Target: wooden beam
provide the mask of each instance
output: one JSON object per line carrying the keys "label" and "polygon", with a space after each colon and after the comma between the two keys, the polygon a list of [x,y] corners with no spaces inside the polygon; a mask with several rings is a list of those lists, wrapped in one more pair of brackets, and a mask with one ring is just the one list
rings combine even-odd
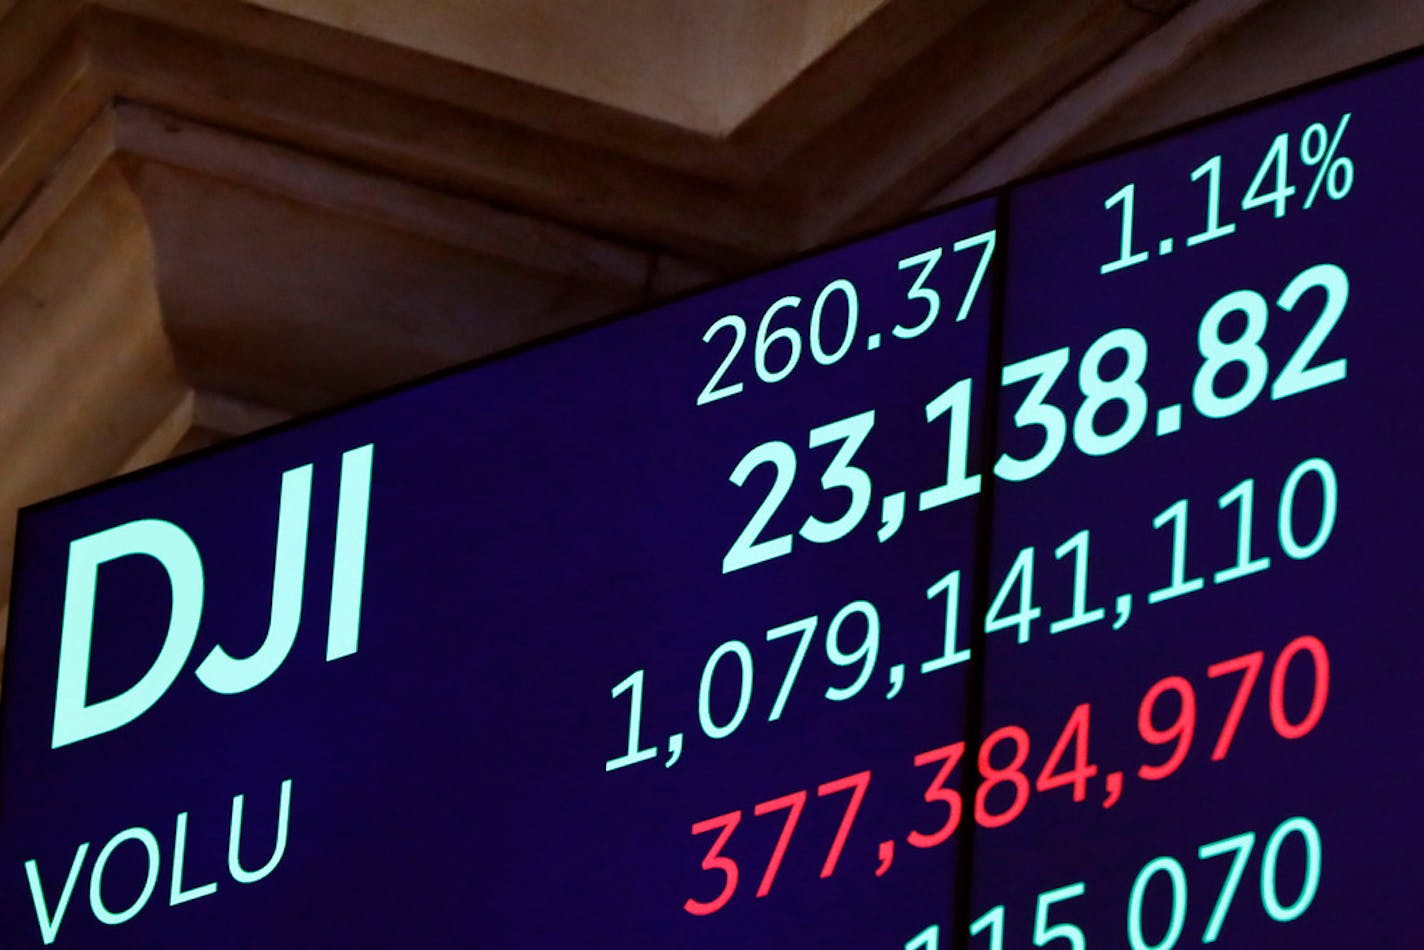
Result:
{"label": "wooden beam", "polygon": [[310,66],[114,14],[93,17],[96,53],[125,96],[246,134],[278,140],[298,149],[462,196],[523,207],[540,216],[596,232],[613,233],[678,249],[692,257],[742,265],[760,258],[789,224],[775,209],[739,200],[735,189],[575,143],[371,83],[332,74]]}
{"label": "wooden beam", "polygon": [[116,474],[123,474],[145,468],[169,458],[194,425],[194,392],[189,389],[184,391],[176,404],[157,424],[152,431],[128,456],[120,466]]}
{"label": "wooden beam", "polygon": [[1128,8],[1119,0],[1027,0],[1008,12],[1002,4],[988,4],[943,41],[929,48],[910,67],[882,85],[874,98],[792,159],[778,175],[787,190],[798,193],[802,224],[801,244],[809,246],[895,221],[921,207],[945,182],[1078,81],[1159,24],[1156,17]]}
{"label": "wooden beam", "polygon": [[191,420],[192,426],[230,437],[244,435],[280,424],[292,418],[292,413],[273,407],[259,404],[208,390],[197,392]]}
{"label": "wooden beam", "polygon": [[118,147],[127,155],[140,156],[299,201],[523,267],[621,288],[641,287],[651,265],[650,252],[527,215],[452,196],[392,178],[219,129],[137,104],[119,104]]}
{"label": "wooden beam", "polygon": [[521,266],[277,194],[153,161],[131,159],[130,177],[152,222],[166,326],[192,385],[296,412],[313,411],[639,303],[643,286],[611,287]]}
{"label": "wooden beam", "polygon": [[1033,117],[934,195],[927,204],[936,205],[990,189],[1044,167],[1071,142],[1124,103],[1179,70],[1218,37],[1269,0],[1198,0]]}
{"label": "wooden beam", "polygon": [[[142,209],[120,173],[111,166],[101,169],[0,287],[0,352],[7,354],[0,384],[0,487],[0,564],[9,562],[17,508],[106,478],[116,473],[171,413],[187,388],[179,377],[162,325],[154,277],[153,254]],[[0,603],[8,599],[9,573],[0,575]]]}
{"label": "wooden beam", "polygon": [[9,225],[54,166],[110,100],[109,92],[92,72],[89,45],[80,33],[71,29],[0,110],[0,230]]}
{"label": "wooden beam", "polygon": [[314,66],[326,72],[365,81],[548,134],[652,162],[694,176],[731,182],[739,179],[741,170],[720,138],[495,72],[262,8],[243,0],[96,0],[104,9]]}
{"label": "wooden beam", "polygon": [[8,226],[0,230],[0,285],[4,284],[23,260],[29,255],[114,152],[114,116],[112,110],[106,108],[92,121],[50,173],[44,187],[30,198]]}
{"label": "wooden beam", "polygon": [[1424,4],[1400,4],[1394,0],[1294,0],[1288,3],[1261,3],[1177,70],[1112,107],[1101,119],[1061,149],[1055,160],[1082,158],[1116,144],[1139,138],[1189,121],[1424,44]]}
{"label": "wooden beam", "polygon": [[4,0],[0,5],[0,103],[7,102],[39,68],[40,64],[58,42],[81,8],[83,0]]}
{"label": "wooden beam", "polygon": [[[833,48],[816,60],[732,131],[731,138],[744,164],[767,172],[786,161],[796,150],[875,96],[876,89],[932,45],[940,41],[990,0],[889,0]],[[846,145],[861,145],[860,139],[853,137]]]}

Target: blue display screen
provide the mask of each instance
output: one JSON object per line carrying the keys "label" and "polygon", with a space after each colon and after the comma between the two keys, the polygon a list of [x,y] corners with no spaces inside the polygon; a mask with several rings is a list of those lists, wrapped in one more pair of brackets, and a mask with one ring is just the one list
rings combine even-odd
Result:
{"label": "blue display screen", "polygon": [[1368,70],[672,303],[21,513],[4,687],[0,787],[0,920],[8,947],[553,946],[949,948],[1411,945],[1420,725],[1409,623],[1424,509],[1415,501],[1418,305],[1424,195],[1411,155],[1424,130],[1401,98],[1424,80],[1412,58]]}
{"label": "blue display screen", "polygon": [[1417,748],[1424,720],[1412,690],[1419,650],[1406,630],[1416,596],[1424,509],[1413,496],[1421,454],[1410,407],[1419,404],[1420,287],[1414,262],[1424,256],[1424,190],[1409,153],[1423,130],[1391,107],[1424,76],[1413,61],[1224,120],[1012,191],[1007,219],[1007,275],[996,452],[1015,461],[994,486],[988,584],[982,736],[1000,735],[988,761],[1003,768],[1027,747],[1022,770],[1034,787],[1020,796],[1006,776],[986,795],[990,814],[1023,811],[1004,827],[979,830],[974,843],[971,925],[1002,905],[1003,924],[985,923],[975,947],[1002,925],[1006,946],[1029,946],[1037,914],[1081,928],[1092,946],[1413,946],[1422,932],[1409,905],[1418,891]]}

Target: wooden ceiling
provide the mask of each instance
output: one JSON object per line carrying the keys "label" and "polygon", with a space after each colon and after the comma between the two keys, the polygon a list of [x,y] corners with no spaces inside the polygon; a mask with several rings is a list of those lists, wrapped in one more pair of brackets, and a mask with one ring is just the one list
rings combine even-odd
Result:
{"label": "wooden ceiling", "polygon": [[738,273],[1169,125],[1424,41],[1422,6],[1368,0],[549,0],[0,0],[0,459],[0,605],[5,601],[16,507],[599,316]]}

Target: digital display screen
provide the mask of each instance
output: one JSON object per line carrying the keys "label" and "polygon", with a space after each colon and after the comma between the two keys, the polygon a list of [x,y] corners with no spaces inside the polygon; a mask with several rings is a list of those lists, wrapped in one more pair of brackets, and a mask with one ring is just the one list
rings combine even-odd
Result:
{"label": "digital display screen", "polygon": [[1424,82],[1424,62],[1405,58],[670,303],[21,513],[0,732],[0,913],[6,947],[527,946],[1005,948],[1411,946],[1420,838],[1411,791],[1422,777],[1411,621],[1424,512],[1417,500],[1418,307],[1424,192],[1411,155],[1424,130],[1405,97]]}

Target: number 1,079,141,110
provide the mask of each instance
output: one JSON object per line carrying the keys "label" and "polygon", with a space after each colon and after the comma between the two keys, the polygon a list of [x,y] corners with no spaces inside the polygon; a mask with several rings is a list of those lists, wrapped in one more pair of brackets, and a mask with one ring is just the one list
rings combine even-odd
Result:
{"label": "number 1,079,141,110", "polygon": [[[829,666],[854,672],[848,682],[826,681],[826,665],[812,661],[814,690],[830,702],[842,703],[866,692],[880,669],[884,700],[894,701],[915,669],[925,676],[969,661],[972,652],[963,623],[964,585],[957,567],[924,588],[926,607],[943,619],[942,640],[934,645],[940,651],[916,664],[892,660],[883,666],[881,611],[868,599],[853,600],[840,607],[823,627],[821,615],[806,616],[765,630],[766,648],[757,648],[740,638],[729,639],[712,650],[703,666],[696,695],[696,720],[707,739],[722,740],[735,734],[747,721],[755,696],[770,702],[765,722],[777,722],[795,705],[804,716],[805,670],[817,639]],[[1100,590],[1112,584],[1104,563],[1119,563],[1124,552],[1116,551],[1117,561],[1090,560],[1092,533],[1085,527],[1052,550],[1056,568],[1042,566],[1037,543],[1021,548],[997,583],[983,623],[986,634],[1013,631],[1017,644],[1028,644],[1034,628],[1043,624],[1046,602],[1053,610],[1046,629],[1051,636],[1108,623],[1112,606],[1111,629],[1123,629],[1133,612],[1133,592],[1102,598]],[[1233,520],[1234,551],[1216,551],[1221,568],[1199,575],[1187,567],[1203,560],[1199,553],[1189,558],[1192,499],[1180,498],[1165,507],[1151,520],[1151,528],[1162,538],[1160,584],[1145,592],[1148,607],[1262,574],[1279,561],[1257,531],[1257,479],[1246,477],[1217,497],[1214,511],[1197,517]],[[1324,549],[1334,531],[1339,489],[1333,465],[1317,456],[1298,463],[1282,479],[1273,510],[1264,520],[1274,523],[1274,538],[1287,563],[1310,559]],[[644,699],[646,671],[638,668],[612,688],[611,699],[627,703],[626,751],[605,762],[606,773],[659,759],[659,745],[645,744]],[[790,656],[773,699],[763,687],[769,651],[773,665],[778,656]],[[687,739],[681,731],[668,735],[666,768],[680,762]],[[919,640],[938,623],[929,615],[911,631]]]}

